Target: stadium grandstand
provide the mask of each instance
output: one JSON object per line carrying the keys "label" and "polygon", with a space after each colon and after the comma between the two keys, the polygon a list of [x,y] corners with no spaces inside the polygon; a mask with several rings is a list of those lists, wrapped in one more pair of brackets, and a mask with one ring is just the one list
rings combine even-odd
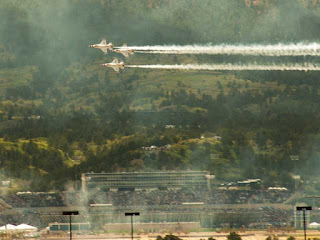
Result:
{"label": "stadium grandstand", "polygon": [[[76,209],[80,212],[79,216],[74,216],[72,220],[76,223],[90,222],[94,226],[103,227],[104,224],[129,223],[130,219],[124,216],[123,212],[137,211],[141,213],[137,221],[142,223],[179,222],[199,222],[201,227],[214,227],[233,226],[260,227],[264,228],[268,226],[294,226],[294,213],[291,205],[284,202],[293,195],[288,191],[248,190],[227,190],[211,189],[211,190],[187,188],[188,189],[147,191],[107,191],[94,190],[84,193],[80,191],[74,191],[50,193],[20,192],[3,196],[2,200],[13,208],[0,212],[0,224],[4,225],[8,223],[17,225],[23,223],[31,224],[40,228],[46,227],[51,223],[68,223],[68,216],[62,216],[62,212]],[[60,226],[52,232],[61,230]]]}
{"label": "stadium grandstand", "polygon": [[164,171],[162,172],[133,172],[111,173],[86,173],[82,174],[82,191],[84,192],[91,189],[110,190],[115,190],[122,191],[120,190],[130,191],[152,189],[158,189],[162,190],[169,189],[180,189],[193,187],[194,188],[205,188],[210,189],[210,180],[215,177],[206,171]]}

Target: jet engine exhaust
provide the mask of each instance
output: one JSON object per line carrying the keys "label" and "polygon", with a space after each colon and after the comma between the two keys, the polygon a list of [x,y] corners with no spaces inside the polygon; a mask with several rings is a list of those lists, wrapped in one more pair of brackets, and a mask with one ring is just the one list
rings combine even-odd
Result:
{"label": "jet engine exhaust", "polygon": [[[301,43],[296,44],[288,44],[266,45],[184,45],[186,46],[177,45],[139,46],[130,46],[130,48],[136,52],[141,53],[168,54],[198,54],[221,55],[246,55],[277,56],[320,56],[320,44],[316,43],[311,43],[307,44]],[[119,47],[119,49],[127,50],[127,47]]]}
{"label": "jet engine exhaust", "polygon": [[219,71],[217,70],[224,71],[280,71],[320,71],[320,65],[316,65],[308,63],[303,64],[296,64],[288,65],[284,64],[272,65],[260,65],[250,64],[246,65],[224,64],[194,64],[172,65],[126,65],[126,67],[131,68],[157,69],[178,70],[198,70]]}

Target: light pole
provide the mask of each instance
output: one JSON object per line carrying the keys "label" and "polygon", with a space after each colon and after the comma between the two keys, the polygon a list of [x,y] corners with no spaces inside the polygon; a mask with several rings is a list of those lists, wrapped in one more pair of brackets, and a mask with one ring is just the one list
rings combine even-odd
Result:
{"label": "light pole", "polygon": [[306,227],[306,218],[305,214],[308,209],[309,211],[313,209],[312,208],[311,206],[304,206],[302,207],[296,207],[296,210],[299,211],[303,211],[303,218],[304,234],[305,240],[307,240]]}
{"label": "light pole", "polygon": [[125,213],[125,216],[130,216],[131,218],[131,239],[133,240],[133,216],[138,216],[141,214],[138,212],[132,212],[130,213]]}
{"label": "light pole", "polygon": [[63,211],[63,215],[69,215],[69,224],[70,236],[70,240],[72,240],[72,220],[71,216],[74,215],[79,215],[79,211]]}

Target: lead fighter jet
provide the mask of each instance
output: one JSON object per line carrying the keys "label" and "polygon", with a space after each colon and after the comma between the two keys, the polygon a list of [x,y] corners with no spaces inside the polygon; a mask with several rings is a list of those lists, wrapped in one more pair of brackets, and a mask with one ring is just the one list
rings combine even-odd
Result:
{"label": "lead fighter jet", "polygon": [[132,49],[130,49],[128,48],[126,43],[125,42],[121,48],[113,49],[114,52],[122,54],[127,58],[128,58],[130,53],[132,55],[134,54],[134,50]]}
{"label": "lead fighter jet", "polygon": [[120,67],[121,69],[125,69],[124,68],[125,65],[123,61],[119,62],[118,59],[114,59],[111,63],[105,63],[100,65],[105,67],[109,67],[113,68],[116,72],[119,72]]}
{"label": "lead fighter jet", "polygon": [[113,45],[110,41],[110,43],[107,43],[106,39],[104,39],[100,42],[102,43],[97,44],[89,45],[89,47],[97,48],[104,52],[106,54],[108,53],[108,49],[111,50],[113,49]]}

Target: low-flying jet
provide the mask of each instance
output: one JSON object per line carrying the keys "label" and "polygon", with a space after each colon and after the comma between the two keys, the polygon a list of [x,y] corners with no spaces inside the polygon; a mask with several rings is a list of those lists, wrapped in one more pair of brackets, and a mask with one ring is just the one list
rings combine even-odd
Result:
{"label": "low-flying jet", "polygon": [[123,61],[119,62],[118,59],[114,59],[111,63],[105,63],[100,65],[105,67],[109,67],[113,68],[116,72],[119,72],[119,69],[124,69],[124,67],[125,65]]}
{"label": "low-flying jet", "polygon": [[122,47],[122,48],[113,49],[114,52],[122,54],[127,58],[128,58],[130,53],[132,55],[134,54],[134,50],[129,48],[128,48],[126,43],[124,43]]}
{"label": "low-flying jet", "polygon": [[113,49],[113,45],[110,41],[110,43],[107,43],[106,39],[104,39],[100,42],[102,43],[97,44],[89,45],[89,47],[97,48],[104,52],[106,54],[108,53],[108,49],[111,50]]}

